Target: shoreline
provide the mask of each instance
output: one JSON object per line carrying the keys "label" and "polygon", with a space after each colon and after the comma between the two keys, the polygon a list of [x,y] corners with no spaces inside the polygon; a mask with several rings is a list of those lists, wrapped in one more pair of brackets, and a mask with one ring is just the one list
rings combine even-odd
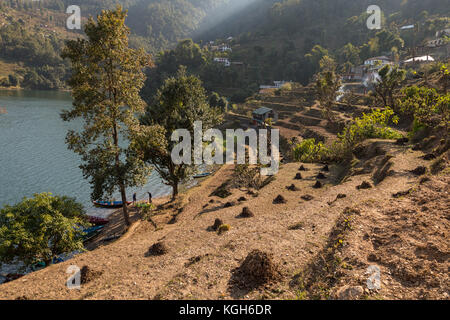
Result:
{"label": "shoreline", "polygon": [[[140,221],[141,217],[140,213],[135,205],[128,206],[131,221],[131,225],[128,227],[124,224],[123,217],[122,208],[116,209],[110,209],[109,215],[92,215],[88,212],[86,212],[86,216],[98,217],[102,217],[111,221],[93,238],[84,244],[87,253],[95,250],[101,246],[108,245],[120,240]],[[196,184],[190,185],[189,182],[180,186],[179,200],[183,198],[196,188],[200,187],[205,183],[211,179],[221,170],[222,166],[217,167],[219,168],[213,168],[211,175],[205,178],[199,179]],[[5,283],[7,274],[20,274],[21,263],[17,264],[6,264],[0,267],[0,286]],[[152,199],[152,203],[157,206],[163,205],[171,202],[171,193],[169,193]],[[84,253],[84,252],[76,254],[70,253],[63,254],[71,257],[63,262],[69,261]],[[31,271],[27,271],[22,275],[25,276],[45,269],[51,266],[46,267],[38,270]],[[143,198],[137,200],[136,204],[143,203],[148,203],[147,199]],[[113,240],[104,241],[108,239],[108,238]]]}

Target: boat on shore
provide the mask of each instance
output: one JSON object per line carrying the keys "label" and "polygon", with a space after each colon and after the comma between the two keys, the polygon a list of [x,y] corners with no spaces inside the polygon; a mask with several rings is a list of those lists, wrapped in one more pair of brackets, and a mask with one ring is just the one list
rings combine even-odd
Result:
{"label": "boat on shore", "polygon": [[105,225],[109,223],[109,220],[107,219],[102,218],[93,216],[88,216],[88,222],[95,226],[100,226]]}
{"label": "boat on shore", "polygon": [[204,173],[198,174],[193,176],[194,179],[199,179],[207,177],[211,175],[212,173],[210,172],[206,172],[208,173]]}
{"label": "boat on shore", "polygon": [[[93,204],[97,207],[109,209],[115,209],[123,207],[123,202],[121,201],[94,201]],[[127,204],[128,205],[132,204],[132,202],[128,201]]]}

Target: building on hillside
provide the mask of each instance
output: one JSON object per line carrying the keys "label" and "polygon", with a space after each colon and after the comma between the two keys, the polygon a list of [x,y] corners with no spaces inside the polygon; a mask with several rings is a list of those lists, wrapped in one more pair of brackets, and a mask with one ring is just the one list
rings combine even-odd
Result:
{"label": "building on hillside", "polygon": [[444,39],[440,38],[441,39],[436,39],[428,41],[427,42],[425,46],[429,48],[437,48],[446,45],[446,41]]}
{"label": "building on hillside", "polygon": [[272,119],[275,123],[278,119],[278,114],[273,110],[269,108],[266,107],[262,107],[258,109],[254,111],[253,110],[252,116],[253,124],[256,125],[264,125],[267,119]]}
{"label": "building on hillside", "polygon": [[227,58],[218,57],[214,58],[214,61],[222,64],[226,67],[230,67],[231,65],[231,63],[229,59]]}
{"label": "building on hillside", "polygon": [[221,45],[223,46],[219,46],[218,51],[223,52],[232,52],[232,48],[230,46],[226,45]]}
{"label": "building on hillside", "polygon": [[407,25],[403,26],[399,29],[402,30],[407,30],[414,29],[415,27],[415,25]]}
{"label": "building on hillside", "polygon": [[428,55],[426,55],[424,56],[414,57],[403,61],[402,64],[405,65],[403,64],[419,63],[434,62],[435,60],[432,56]]}
{"label": "building on hillside", "polygon": [[362,81],[364,77],[365,71],[365,70],[364,66],[357,66],[351,68],[350,72],[342,75],[342,79],[346,81]]}
{"label": "building on hillside", "polygon": [[274,81],[274,84],[272,85],[262,85],[261,84],[260,89],[279,89],[284,85],[291,82],[292,81],[287,81],[281,80],[283,81]]}
{"label": "building on hillside", "polygon": [[386,65],[394,65],[394,62],[389,58],[385,56],[378,56],[380,57],[375,57],[367,59],[364,63],[364,65],[369,71],[374,70],[379,70],[385,66]]}

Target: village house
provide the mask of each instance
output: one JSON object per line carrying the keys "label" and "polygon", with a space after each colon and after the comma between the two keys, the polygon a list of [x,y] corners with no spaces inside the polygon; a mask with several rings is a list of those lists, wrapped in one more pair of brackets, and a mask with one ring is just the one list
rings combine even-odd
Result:
{"label": "village house", "polygon": [[423,56],[415,57],[403,61],[401,65],[414,63],[419,63],[434,62],[435,60],[432,56],[428,55]]}
{"label": "village house", "polygon": [[275,123],[278,119],[278,114],[273,110],[269,108],[265,107],[262,107],[258,109],[254,111],[253,110],[252,116],[253,124],[256,125],[264,125],[267,120],[272,119]]}
{"label": "village house", "polygon": [[232,48],[229,46],[227,45],[223,45],[219,47],[218,50],[218,51],[223,52],[228,52],[226,51],[232,52]]}
{"label": "village house", "polygon": [[231,63],[229,59],[227,58],[216,57],[215,59],[214,57],[214,61],[220,63],[221,63],[226,67],[232,66],[231,65]]}
{"label": "village house", "polygon": [[343,75],[342,76],[343,80],[348,81],[362,81],[364,77],[365,72],[364,70],[364,66],[357,66],[351,68],[350,72]]}
{"label": "village house", "polygon": [[364,63],[364,65],[368,70],[369,71],[375,70],[379,70],[385,66],[386,65],[394,65],[394,62],[389,58],[385,56],[378,56],[380,57],[375,57],[367,59]]}
{"label": "village house", "polygon": [[272,85],[262,85],[261,84],[260,89],[279,89],[284,85],[291,82],[292,81],[287,81],[281,80],[283,81],[274,81],[274,84]]}

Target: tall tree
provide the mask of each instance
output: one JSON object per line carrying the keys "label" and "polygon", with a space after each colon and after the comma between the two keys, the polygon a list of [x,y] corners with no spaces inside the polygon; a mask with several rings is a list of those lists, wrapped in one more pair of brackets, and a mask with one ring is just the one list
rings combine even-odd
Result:
{"label": "tall tree", "polygon": [[141,131],[140,139],[136,140],[136,149],[140,151],[144,160],[156,170],[165,182],[173,188],[172,198],[175,199],[178,194],[178,185],[189,178],[195,170],[195,164],[175,164],[172,160],[171,153],[176,143],[171,140],[173,132],[178,129],[184,129],[189,131],[193,140],[194,134],[194,121],[201,121],[203,132],[222,122],[222,110],[209,106],[208,98],[200,80],[196,76],[186,75],[186,68],[180,68],[176,76],[167,79],[156,95],[154,104],[150,106],[142,120],[144,127]]}
{"label": "tall tree", "polygon": [[91,18],[85,26],[86,39],[68,41],[62,57],[71,59],[72,67],[72,75],[69,81],[74,99],[72,110],[63,112],[62,117],[65,122],[80,118],[84,120],[84,132],[69,131],[66,141],[70,149],[82,156],[82,163],[80,167],[86,179],[90,179],[93,191],[91,196],[93,200],[98,200],[105,196],[111,196],[116,190],[120,191],[125,221],[129,226],[130,222],[127,206],[126,188],[143,184],[149,172],[149,168],[138,157],[131,143],[139,129],[138,115],[144,113],[146,105],[139,94],[145,80],[143,69],[150,64],[150,57],[142,50],[129,49],[128,42],[129,29],[125,25],[126,12],[119,5],[115,10],[103,11],[97,18],[97,23]]}
{"label": "tall tree", "polygon": [[327,119],[331,122],[334,120],[332,109],[333,106],[336,101],[341,84],[341,80],[339,76],[335,73],[336,65],[333,59],[325,55],[320,61],[321,71],[317,76],[316,85],[316,90],[319,96],[319,100],[323,115]]}

